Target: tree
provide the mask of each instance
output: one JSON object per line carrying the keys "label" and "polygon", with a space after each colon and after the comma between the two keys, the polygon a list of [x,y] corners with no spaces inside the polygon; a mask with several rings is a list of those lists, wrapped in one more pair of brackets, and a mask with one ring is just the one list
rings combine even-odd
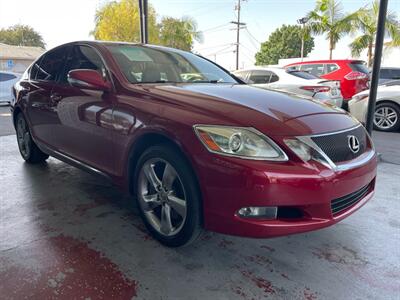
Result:
{"label": "tree", "polygon": [[[140,42],[140,23],[139,6],[137,0],[122,0],[118,2],[114,1],[106,4],[97,10],[95,20],[95,28],[92,33],[95,38],[99,40],[117,41]],[[149,42],[152,43],[158,43],[159,39],[158,32],[158,27],[156,23],[156,13],[153,7],[149,4],[148,11],[148,18]]]}
{"label": "tree", "polygon": [[191,51],[194,40],[202,41],[202,33],[197,30],[197,23],[193,19],[188,17],[184,17],[180,19],[169,17],[164,17],[160,24],[160,44],[167,46],[189,51]]}
{"label": "tree", "polygon": [[[95,28],[92,32],[92,35],[99,40],[138,42],[140,42],[140,25],[139,6],[137,0],[122,0],[110,2],[101,7],[96,13],[95,24]],[[201,33],[197,31],[197,24],[193,19],[186,17],[179,19],[168,17],[164,17],[158,25],[156,21],[156,10],[149,4],[148,11],[148,19],[149,43],[154,44],[158,44],[187,50],[191,50],[194,40],[201,41],[202,37]]]}
{"label": "tree", "polygon": [[[368,66],[372,66],[373,56],[373,49],[377,28],[377,24],[379,9],[379,2],[375,0],[370,7],[363,8],[357,11],[357,18],[355,22],[357,26],[357,28],[361,31],[361,35],[357,36],[354,40],[350,45],[352,56],[359,57],[361,53],[364,49],[367,49],[368,62]],[[388,11],[385,24],[386,35],[390,37],[391,41],[387,42],[386,45],[388,47],[396,47],[400,46],[400,26],[399,22],[395,13]]]}
{"label": "tree", "polygon": [[261,50],[255,55],[256,61],[256,65],[262,65],[277,64],[280,58],[291,58],[300,57],[301,53],[301,42],[303,34],[304,36],[304,56],[311,52],[314,47],[314,40],[306,30],[305,35],[301,26],[295,25],[284,25],[277,29],[269,36],[268,40],[261,44]]}
{"label": "tree", "polygon": [[31,46],[45,48],[45,44],[42,36],[31,27],[30,26],[18,24],[4,29],[0,29],[0,42],[11,45],[26,46]]}
{"label": "tree", "polygon": [[311,29],[314,34],[326,34],[326,38],[329,42],[329,59],[332,59],[332,53],[335,48],[338,41],[345,35],[351,32],[353,29],[352,25],[356,17],[356,13],[348,14],[343,13],[343,9],[340,1],[334,0],[318,0],[316,6],[314,10],[308,13],[307,17],[311,23],[310,24]]}

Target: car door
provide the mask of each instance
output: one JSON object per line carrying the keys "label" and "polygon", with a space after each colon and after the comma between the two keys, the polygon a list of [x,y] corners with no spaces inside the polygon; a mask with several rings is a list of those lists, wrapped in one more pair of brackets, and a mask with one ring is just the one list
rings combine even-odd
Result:
{"label": "car door", "polygon": [[113,153],[113,102],[114,96],[113,92],[107,92],[80,88],[70,85],[67,78],[69,70],[88,69],[95,70],[101,73],[103,77],[109,80],[108,72],[106,69],[104,61],[98,51],[91,46],[78,44],[73,46],[66,60],[65,68],[61,71],[51,94],[51,106],[54,116],[57,120],[57,124],[54,128],[55,142],[55,146],[56,150],[62,153],[96,169],[111,174],[115,172],[115,167]]}
{"label": "car door", "polygon": [[29,76],[27,80],[22,80],[20,84],[21,88],[20,93],[26,104],[24,111],[30,125],[31,133],[35,139],[49,146],[54,146],[54,132],[53,130],[58,121],[51,105],[51,96],[52,90],[56,82],[57,74],[64,66],[65,59],[67,54],[68,47],[62,46],[47,52],[39,59],[34,63],[29,71]]}

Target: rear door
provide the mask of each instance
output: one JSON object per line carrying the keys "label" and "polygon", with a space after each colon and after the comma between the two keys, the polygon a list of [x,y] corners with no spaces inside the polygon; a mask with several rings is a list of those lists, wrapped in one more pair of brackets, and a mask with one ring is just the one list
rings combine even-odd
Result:
{"label": "rear door", "polygon": [[54,86],[56,82],[58,72],[63,68],[68,49],[66,46],[62,46],[48,52],[32,65],[30,72],[29,80],[25,82],[21,82],[22,92],[27,105],[25,112],[29,122],[33,137],[43,143],[49,146],[54,146],[54,126],[58,123],[58,119],[53,110],[50,97]]}

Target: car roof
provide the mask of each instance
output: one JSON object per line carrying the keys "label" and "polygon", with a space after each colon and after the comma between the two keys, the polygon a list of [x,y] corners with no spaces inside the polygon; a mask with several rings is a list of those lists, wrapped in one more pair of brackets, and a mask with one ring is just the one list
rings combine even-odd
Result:
{"label": "car roof", "polygon": [[285,66],[297,65],[304,64],[309,64],[326,63],[341,63],[360,62],[364,63],[364,61],[363,60],[351,59],[335,59],[333,60],[321,60],[305,61],[301,62],[291,63]]}
{"label": "car roof", "polygon": [[79,44],[85,44],[93,46],[98,46],[119,45],[129,45],[145,47],[157,49],[162,49],[170,51],[177,52],[191,53],[190,51],[186,51],[174,48],[157,45],[151,44],[146,44],[134,42],[114,41],[110,41],[90,40],[78,40],[80,41],[75,41],[63,44],[60,45],[53,48],[54,49],[58,47],[63,46]]}

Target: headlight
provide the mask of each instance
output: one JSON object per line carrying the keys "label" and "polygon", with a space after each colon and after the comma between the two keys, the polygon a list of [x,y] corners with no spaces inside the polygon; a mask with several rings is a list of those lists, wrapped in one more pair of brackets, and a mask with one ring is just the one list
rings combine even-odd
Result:
{"label": "headlight", "polygon": [[284,161],[288,160],[286,154],[280,149],[278,145],[265,135],[253,128],[232,127],[226,126],[219,126],[197,125],[193,128],[201,141],[209,151],[226,155],[239,157],[249,159]]}
{"label": "headlight", "polygon": [[328,167],[331,167],[328,161],[316,150],[298,139],[285,139],[284,141],[287,146],[301,159],[305,162],[312,160],[319,162],[324,165]]}

